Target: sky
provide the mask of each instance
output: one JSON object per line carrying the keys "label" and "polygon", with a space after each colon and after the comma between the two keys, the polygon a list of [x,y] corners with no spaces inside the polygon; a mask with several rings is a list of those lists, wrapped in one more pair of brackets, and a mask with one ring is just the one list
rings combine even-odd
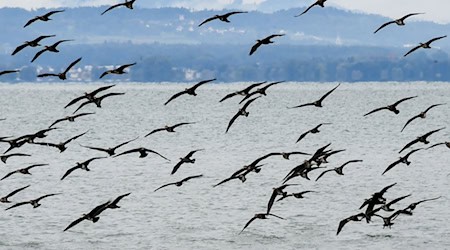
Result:
{"label": "sky", "polygon": [[[377,14],[393,18],[399,18],[408,13],[419,12],[424,12],[425,14],[414,18],[421,20],[426,20],[441,23],[450,23],[450,15],[447,14],[450,9],[450,0],[348,0],[330,0],[325,2],[325,6],[330,6],[365,13]],[[196,10],[207,9],[212,9],[235,8],[245,10],[275,11],[280,9],[284,9],[296,7],[304,7],[312,3],[316,0],[137,0],[135,4],[138,7],[152,8],[153,7],[183,7]],[[0,0],[0,7],[19,7],[28,9],[43,8],[41,7],[52,8],[87,6],[91,6],[110,5],[122,2],[122,0]]]}

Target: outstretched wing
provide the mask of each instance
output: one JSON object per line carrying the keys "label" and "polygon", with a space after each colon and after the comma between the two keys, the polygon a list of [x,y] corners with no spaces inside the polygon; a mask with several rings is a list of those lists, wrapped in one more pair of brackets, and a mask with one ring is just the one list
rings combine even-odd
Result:
{"label": "outstretched wing", "polygon": [[174,167],[171,173],[172,176],[174,173],[176,173],[176,172],[180,167],[183,163],[183,161],[179,161]]}
{"label": "outstretched wing", "polygon": [[236,179],[237,177],[232,175],[231,177],[225,179],[218,183],[212,186],[215,187],[216,187],[233,179]]}
{"label": "outstretched wing", "polygon": [[269,214],[274,202],[277,195],[277,193],[275,189],[272,193],[268,203],[267,212],[267,214]]}
{"label": "outstretched wing", "polygon": [[296,143],[297,143],[303,139],[306,135],[310,133],[310,131],[306,131],[308,132],[305,132],[302,134],[300,136],[297,140]]}
{"label": "outstretched wing", "polygon": [[74,140],[75,140],[84,135],[89,131],[85,131],[87,132],[82,133],[71,138],[64,142],[64,144],[67,144]]}
{"label": "outstretched wing", "polygon": [[169,104],[168,103],[182,95],[187,93],[187,91],[185,90],[183,91],[182,91],[174,95],[167,101],[165,101],[167,102],[163,104],[165,105]]}
{"label": "outstretched wing", "polygon": [[26,44],[23,44],[19,46],[15,49],[11,55],[14,55],[22,50],[29,45],[25,43]]}
{"label": "outstretched wing", "polygon": [[155,193],[157,190],[158,190],[168,186],[177,184],[177,182],[175,182],[171,183],[165,184],[161,186],[154,190]]}
{"label": "outstretched wing", "polygon": [[203,177],[202,173],[201,175],[196,175],[187,177],[181,180],[181,182],[185,182],[191,179]]}
{"label": "outstretched wing", "polygon": [[66,69],[64,72],[65,73],[66,73],[75,65],[80,61],[81,61],[82,58],[81,57],[71,63]]}
{"label": "outstretched wing", "polygon": [[7,210],[18,207],[23,205],[30,204],[30,201],[26,201],[24,202],[20,202],[13,205],[5,209],[6,210]]}
{"label": "outstretched wing", "polygon": [[410,96],[412,97],[408,97],[401,99],[393,104],[392,106],[396,106],[405,101],[408,100],[418,97],[416,96]]}
{"label": "outstretched wing", "polygon": [[345,219],[341,220],[338,227],[336,235],[338,235],[341,231],[344,226],[350,221],[352,220],[348,218]]}
{"label": "outstretched wing", "polygon": [[113,148],[114,150],[118,149],[118,148],[123,146],[129,143],[138,139],[138,136],[137,138],[130,140],[129,140],[118,145]]}
{"label": "outstretched wing", "polygon": [[67,120],[67,118],[60,118],[62,119],[58,119],[49,126],[49,128],[53,127],[55,125],[60,122]]}
{"label": "outstretched wing", "polygon": [[225,133],[227,133],[230,128],[235,121],[240,115],[240,111],[238,112],[233,116],[228,125]]}
{"label": "outstretched wing", "polygon": [[414,140],[405,145],[399,152],[400,153],[406,149],[419,142],[420,141],[418,137],[417,139]]}
{"label": "outstretched wing", "polygon": [[146,135],[144,136],[146,137],[157,132],[167,130],[164,128],[157,128],[159,129],[155,129]]}
{"label": "outstretched wing", "polygon": [[5,196],[6,199],[25,189],[29,187],[31,185],[27,185],[27,186],[17,189]]}
{"label": "outstretched wing", "polygon": [[198,27],[199,27],[206,23],[219,18],[218,16],[216,16],[208,18],[198,25]]}
{"label": "outstretched wing", "polygon": [[400,159],[392,163],[386,168],[382,174],[383,175],[388,171],[403,161]]}
{"label": "outstretched wing", "polygon": [[256,51],[262,44],[259,40],[257,43],[253,45],[249,53],[250,57],[255,51],[256,53]]}
{"label": "outstretched wing", "polygon": [[319,102],[321,102],[328,96],[336,89],[341,85],[339,83],[338,85],[329,91],[319,99]]}
{"label": "outstretched wing", "polygon": [[404,56],[405,57],[423,46],[419,45],[415,47],[408,51]]}
{"label": "outstretched wing", "polygon": [[121,195],[117,197],[114,201],[109,204],[108,207],[115,206],[116,206],[119,201],[125,197],[131,194],[132,193],[128,193]]}
{"label": "outstretched wing", "polygon": [[138,148],[134,149],[128,150],[118,154],[115,156],[113,157],[117,157],[123,155],[132,153],[139,152],[139,150],[141,149]]}
{"label": "outstretched wing", "polygon": [[241,233],[254,221],[257,217],[254,216],[254,217],[249,220],[245,225],[241,231],[240,233]]}
{"label": "outstretched wing", "polygon": [[298,17],[306,13],[313,7],[316,5],[318,5],[318,3],[316,2],[311,5],[305,10],[300,14],[295,16],[296,17]]}
{"label": "outstretched wing", "polygon": [[64,175],[62,176],[61,180],[65,179],[67,176],[75,170],[81,167],[77,166],[74,166],[76,167],[73,167],[66,171]]}
{"label": "outstretched wing", "polygon": [[409,14],[408,14],[402,17],[401,20],[403,20],[407,19],[407,18],[412,16],[422,14],[426,14],[424,13],[411,13]]}
{"label": "outstretched wing", "polygon": [[330,170],[326,170],[321,173],[316,179],[316,181],[322,177],[325,173],[330,172],[335,170],[333,169],[328,169]]}
{"label": "outstretched wing", "polygon": [[122,71],[127,68],[131,66],[136,65],[136,63],[132,63],[130,64],[126,64],[121,66],[117,68],[118,71]]}
{"label": "outstretched wing", "polygon": [[377,108],[365,114],[364,116],[366,116],[374,113],[385,109],[388,109],[388,107],[379,107],[381,108]]}
{"label": "outstretched wing", "polygon": [[223,101],[228,99],[237,95],[239,95],[239,91],[237,92],[235,92],[228,94],[219,101],[219,102],[223,102]]}
{"label": "outstretched wing", "polygon": [[66,231],[72,227],[76,225],[82,221],[86,219],[86,216],[82,216],[84,217],[79,218],[68,225],[63,231]]}
{"label": "outstretched wing", "polygon": [[420,113],[419,115],[417,115],[408,120],[404,126],[403,127],[401,131],[401,132],[405,129],[407,125],[416,119],[421,117]]}
{"label": "outstretched wing", "polygon": [[111,10],[117,7],[124,5],[124,3],[118,3],[120,4],[113,5],[111,6],[103,12],[100,14],[102,15]]}
{"label": "outstretched wing", "polygon": [[40,74],[36,76],[41,78],[42,77],[48,77],[53,76],[58,77],[59,75],[60,74],[48,73],[43,73],[45,74]]}
{"label": "outstretched wing", "polygon": [[7,174],[2,178],[0,180],[1,180],[5,179],[14,174],[18,172],[18,170],[14,171],[13,171]]}
{"label": "outstretched wing", "polygon": [[391,24],[395,23],[395,21],[389,21],[391,22],[387,22],[383,24],[375,31],[374,30],[374,35],[376,33],[383,28]]}
{"label": "outstretched wing", "polygon": [[208,83],[212,81],[214,81],[217,79],[215,78],[213,79],[212,79],[201,81],[200,82],[196,84],[192,87],[190,89],[194,90],[198,88],[200,86],[204,84]]}
{"label": "outstretched wing", "polygon": [[442,36],[434,38],[428,41],[426,44],[430,44],[435,41],[438,40],[442,39],[443,38],[448,37],[446,35],[444,36]]}
{"label": "outstretched wing", "polygon": [[40,56],[40,55],[46,51],[47,51],[47,48],[45,48],[36,53],[32,60],[30,61],[33,62]]}
{"label": "outstretched wing", "polygon": [[30,25],[34,22],[38,20],[39,18],[40,17],[36,17],[31,19],[22,27],[24,28]]}
{"label": "outstretched wing", "polygon": [[289,107],[287,108],[290,109],[297,108],[309,106],[315,106],[315,103],[305,103],[307,104],[302,104],[297,106]]}

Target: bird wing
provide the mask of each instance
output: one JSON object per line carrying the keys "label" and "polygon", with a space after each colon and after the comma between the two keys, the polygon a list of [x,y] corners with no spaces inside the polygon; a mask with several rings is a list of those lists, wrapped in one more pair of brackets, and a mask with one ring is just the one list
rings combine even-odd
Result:
{"label": "bird wing", "polygon": [[118,157],[118,156],[132,153],[139,152],[139,150],[141,149],[138,148],[134,149],[128,150],[116,155],[116,156],[113,157]]}
{"label": "bird wing", "polygon": [[308,134],[310,133],[310,129],[309,131],[305,132],[302,134],[300,136],[297,140],[296,143],[297,143],[301,140]]}
{"label": "bird wing", "polygon": [[124,93],[110,93],[106,94],[97,98],[96,97],[97,101],[101,102],[103,99],[104,99],[111,96],[122,95],[126,94]]}
{"label": "bird wing", "polygon": [[165,101],[167,102],[163,104],[165,105],[169,104],[168,103],[182,95],[187,93],[187,91],[185,90],[183,91],[182,91],[174,95],[167,101]]}
{"label": "bird wing", "polygon": [[386,206],[389,206],[394,204],[412,195],[410,194],[408,195],[402,196],[395,199],[386,204]]}
{"label": "bird wing", "polygon": [[441,104],[443,103],[439,104],[436,104],[432,105],[425,110],[424,113],[426,113],[431,109],[438,106],[444,105],[446,104]]}
{"label": "bird wing", "polygon": [[38,20],[39,18],[40,17],[36,17],[31,19],[22,27],[24,28],[30,25],[34,22]]}
{"label": "bird wing", "polygon": [[344,163],[344,164],[339,167],[340,168],[342,168],[351,163],[363,162],[363,160],[351,160]]}
{"label": "bird wing", "polygon": [[419,142],[420,141],[418,137],[417,139],[414,140],[405,145],[399,152],[400,153],[406,149]]}
{"label": "bird wing", "polygon": [[172,126],[172,128],[174,128],[185,125],[194,124],[191,122],[182,122],[184,123],[179,123]]}
{"label": "bird wing", "polygon": [[437,37],[432,39],[425,43],[427,44],[428,44],[428,45],[437,40],[447,37],[446,35],[444,36]]}
{"label": "bird wing", "polygon": [[149,152],[157,155],[168,161],[170,161],[170,160],[159,153],[153,150],[148,149],[144,149],[147,151],[145,152]]}
{"label": "bird wing", "polygon": [[441,129],[437,129],[429,132],[422,136],[420,137],[425,137],[426,138],[439,131],[445,128],[439,128]]}
{"label": "bird wing", "polygon": [[262,44],[259,40],[257,43],[252,46],[250,51],[249,53],[250,57]]}
{"label": "bird wing", "polygon": [[388,22],[387,22],[383,24],[375,31],[374,30],[374,35],[376,33],[383,28],[391,24],[395,23],[395,21],[390,21]]}
{"label": "bird wing", "polygon": [[128,64],[122,65],[115,70],[122,71],[125,69],[134,65],[136,65],[136,63],[130,63],[132,64]]}
{"label": "bird wing", "polygon": [[81,96],[79,97],[78,97],[70,101],[64,108],[66,108],[72,105],[85,98],[87,97],[85,96]]}
{"label": "bird wing", "polygon": [[71,138],[64,142],[64,144],[67,144],[74,140],[75,140],[80,137],[86,134],[88,131],[87,131],[83,133],[82,133]]}
{"label": "bird wing", "polygon": [[4,70],[6,71],[1,71],[0,74],[1,75],[13,73],[20,72],[20,70]]}
{"label": "bird wing", "polygon": [[330,170],[326,170],[321,173],[316,179],[316,181],[321,178],[324,174],[328,172],[335,171],[334,169],[328,169]]}
{"label": "bird wing", "polygon": [[233,175],[230,177],[225,179],[218,183],[212,186],[214,187],[218,186],[229,181],[233,179],[235,179],[238,177],[234,175]]}
{"label": "bird wing", "polygon": [[194,87],[189,88],[192,90],[195,90],[196,89],[200,86],[209,82],[214,81],[217,79],[215,78],[213,79],[212,79],[201,81],[193,86]]}
{"label": "bird wing", "polygon": [[328,96],[337,88],[341,85],[339,83],[338,85],[329,91],[319,99],[319,102],[321,102]]}
{"label": "bird wing", "polygon": [[394,183],[392,184],[387,186],[382,189],[379,193],[381,196],[389,189],[397,184],[398,183]]}
{"label": "bird wing", "polygon": [[108,89],[115,86],[115,84],[113,85],[109,85],[101,87],[95,90],[90,93],[89,94],[93,96],[100,92]]}
{"label": "bird wing", "polygon": [[17,189],[13,191],[4,197],[7,198],[8,198],[25,189],[29,187],[31,185],[27,185],[27,186]]}
{"label": "bird wing", "polygon": [[56,47],[60,44],[64,42],[70,41],[74,41],[70,39],[66,40],[62,40],[58,41],[52,45],[52,47]]}
{"label": "bird wing", "polygon": [[238,92],[249,93],[250,90],[261,85],[266,83],[268,81],[262,81],[264,82],[255,83],[250,85],[244,89]]}
{"label": "bird wing", "polygon": [[66,231],[72,227],[76,225],[82,221],[86,219],[86,216],[82,216],[84,217],[81,217],[77,219],[68,225],[63,231]]}
{"label": "bird wing", "polygon": [[70,69],[80,61],[81,61],[82,57],[79,58],[71,63],[66,69],[64,72],[65,73],[69,72]]}
{"label": "bird wing", "polygon": [[49,12],[43,16],[48,17],[52,15],[58,13],[66,11],[64,10],[56,10],[58,11],[53,11]]}
{"label": "bird wing", "polygon": [[203,177],[202,173],[201,175],[196,175],[187,177],[181,180],[180,182],[185,182],[191,179]]}
{"label": "bird wing", "polygon": [[388,109],[388,107],[379,107],[381,108],[377,108],[365,114],[364,116],[366,116],[379,111],[386,109]]}
{"label": "bird wing", "polygon": [[23,49],[29,45],[25,43],[26,44],[23,44],[17,47],[16,48],[11,55],[14,55],[19,52]]}
{"label": "bird wing", "polygon": [[80,166],[77,166],[73,167],[66,171],[64,175],[62,176],[61,180],[65,179],[67,176],[75,170],[79,168],[80,168]]}
{"label": "bird wing", "polygon": [[284,219],[283,220],[285,219],[281,217],[274,214],[269,213],[266,215],[270,215],[280,219]]}
{"label": "bird wing", "polygon": [[80,145],[86,148],[88,148],[94,150],[105,152],[109,151],[108,150],[103,148],[95,147],[86,146]]}
{"label": "bird wing", "polygon": [[318,3],[316,2],[311,5],[305,10],[300,14],[295,16],[296,17],[298,17],[306,13],[313,7],[316,5],[318,5]]}
{"label": "bird wing", "polygon": [[268,203],[267,212],[267,214],[269,214],[274,202],[277,195],[277,193],[275,189],[272,193]]}
{"label": "bird wing", "polygon": [[117,7],[124,5],[124,3],[118,3],[120,4],[113,5],[111,6],[103,12],[100,14],[102,15],[111,10]]}
{"label": "bird wing", "polygon": [[157,132],[167,130],[164,128],[157,128],[159,129],[155,129],[146,135],[144,136],[146,137],[152,134]]}
{"label": "bird wing", "polygon": [[235,121],[240,115],[240,111],[238,112],[233,116],[228,125],[225,133],[227,133],[230,128]]}
{"label": "bird wing", "polygon": [[431,146],[427,148],[427,150],[433,148],[437,146],[444,145],[447,143],[443,142],[442,143],[438,143]]}
{"label": "bird wing", "polygon": [[108,71],[103,72],[99,78],[100,79],[101,79],[105,76],[111,73],[111,70],[106,70]]}
{"label": "bird wing", "polygon": [[298,108],[308,106],[313,106],[316,104],[312,103],[305,103],[307,104],[302,104],[297,106],[289,107],[287,108],[289,109]]}
{"label": "bird wing", "polygon": [[8,177],[18,172],[19,172],[19,170],[15,170],[15,171],[10,172],[7,174],[1,179],[0,180],[6,179]]}
{"label": "bird wing", "polygon": [[392,105],[392,106],[396,106],[405,101],[411,99],[418,97],[416,96],[410,96],[412,97],[407,97],[402,99],[398,101],[393,104]]}
{"label": "bird wing", "polygon": [[99,159],[103,159],[107,157],[95,157],[90,159],[89,159],[84,162],[84,164],[88,165],[89,163],[93,161]]}
{"label": "bird wing", "polygon": [[428,201],[436,200],[437,199],[441,198],[441,196],[437,197],[428,199],[426,199],[416,202],[415,203],[416,206],[420,204],[421,203]]}
{"label": "bird wing", "polygon": [[284,34],[273,34],[269,36],[264,39],[264,40],[269,39],[269,40],[275,37],[280,37],[286,35]]}
{"label": "bird wing", "polygon": [[412,16],[422,14],[426,14],[424,13],[412,13],[408,14],[402,17],[401,20],[405,20],[407,18]]}
{"label": "bird wing", "polygon": [[404,56],[405,57],[416,50],[422,47],[422,45],[419,45],[415,47],[408,51]]}
{"label": "bird wing", "polygon": [[189,158],[193,156],[193,154],[199,151],[203,151],[203,149],[196,149],[198,150],[194,150],[190,152],[186,155],[186,158]]}
{"label": "bird wing", "polygon": [[60,74],[48,73],[43,73],[45,74],[40,74],[36,76],[39,77],[46,77],[53,76],[58,77],[59,75]]}
{"label": "bird wing", "polygon": [[409,119],[403,127],[401,131],[402,132],[406,127],[406,126],[414,120],[418,118],[420,118],[420,114],[418,115],[417,115]]}
{"label": "bird wing", "polygon": [[241,233],[254,221],[257,217],[254,216],[254,217],[249,220],[245,225],[241,231],[240,233]]}
{"label": "bird wing", "polygon": [[219,101],[219,102],[223,102],[224,100],[228,99],[237,95],[239,95],[239,91],[238,91],[236,92],[235,92],[228,94]]}
{"label": "bird wing", "polygon": [[47,51],[47,48],[45,48],[36,53],[32,60],[30,61],[33,62],[40,56],[40,55],[46,51]]}
{"label": "bird wing", "polygon": [[340,221],[337,231],[336,235],[338,235],[341,231],[344,226],[350,221],[352,220],[350,219],[351,217],[348,218],[344,219]]}
{"label": "bird wing", "polygon": [[24,202],[20,202],[13,205],[5,209],[6,210],[7,210],[20,206],[25,205],[30,203],[30,201],[26,201]]}
{"label": "bird wing", "polygon": [[130,140],[129,140],[118,145],[113,148],[114,150],[118,149],[118,148],[123,146],[129,143],[138,139],[138,136],[137,138]]}
{"label": "bird wing", "polygon": [[174,173],[176,173],[176,172],[180,167],[183,163],[183,161],[179,161],[174,167],[171,173],[172,176]]}
{"label": "bird wing", "polygon": [[44,36],[40,36],[34,40],[32,41],[35,43],[39,43],[41,40],[52,37],[55,37],[55,35],[42,35]]}
{"label": "bird wing", "polygon": [[110,201],[108,201],[104,203],[100,205],[99,205],[93,209],[88,213],[88,216],[93,217],[97,216],[103,212],[103,211],[107,209],[110,204]]}
{"label": "bird wing", "polygon": [[80,105],[73,113],[75,114],[76,112],[86,105],[90,104],[91,103],[95,103],[93,101],[89,100],[87,101],[86,101],[81,104]]}
{"label": "bird wing", "polygon": [[67,120],[69,119],[67,118],[60,118],[62,119],[58,119],[49,126],[49,128],[53,127],[55,125],[60,122]]}
{"label": "bird wing", "polygon": [[45,198],[52,196],[58,195],[61,193],[54,193],[50,194],[44,195],[34,200],[38,202],[39,201]]}
{"label": "bird wing", "polygon": [[54,143],[42,142],[33,142],[33,144],[38,145],[53,147],[59,148],[58,147],[59,145]]}
{"label": "bird wing", "polygon": [[95,114],[96,113],[91,113],[93,112],[89,113],[82,113],[72,116],[73,119],[83,116]]}
{"label": "bird wing", "polygon": [[127,193],[119,196],[108,205],[111,206],[117,205],[118,202],[125,197],[131,194],[132,193]]}
{"label": "bird wing", "polygon": [[154,190],[155,193],[157,190],[158,190],[171,185],[176,185],[177,183],[178,182],[175,182],[171,183],[165,184],[161,186]]}
{"label": "bird wing", "polygon": [[216,16],[208,18],[198,25],[198,27],[199,27],[206,23],[219,18],[218,16]]}
{"label": "bird wing", "polygon": [[247,100],[248,99],[252,96],[256,94],[258,94],[258,92],[256,91],[249,93],[245,95],[245,97],[238,103],[240,104]]}
{"label": "bird wing", "polygon": [[242,109],[244,110],[248,109],[247,108],[252,102],[261,97],[262,96],[258,96],[258,97],[248,100],[243,106]]}

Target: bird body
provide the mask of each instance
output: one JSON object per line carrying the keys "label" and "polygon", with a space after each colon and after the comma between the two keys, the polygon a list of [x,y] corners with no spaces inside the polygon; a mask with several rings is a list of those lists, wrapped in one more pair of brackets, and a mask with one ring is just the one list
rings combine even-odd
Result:
{"label": "bird body", "polygon": [[217,19],[223,22],[225,22],[229,23],[230,21],[228,19],[231,15],[245,13],[249,13],[245,11],[232,11],[234,12],[229,12],[225,14],[221,15],[216,15],[212,17],[208,18],[198,25],[198,27],[199,27],[206,23]]}
{"label": "bird body", "polygon": [[406,56],[420,48],[429,49],[431,48],[431,43],[437,40],[443,39],[443,38],[447,37],[446,35],[444,36],[436,37],[424,43],[420,43],[418,46],[414,47],[405,54],[404,57],[406,57]]}

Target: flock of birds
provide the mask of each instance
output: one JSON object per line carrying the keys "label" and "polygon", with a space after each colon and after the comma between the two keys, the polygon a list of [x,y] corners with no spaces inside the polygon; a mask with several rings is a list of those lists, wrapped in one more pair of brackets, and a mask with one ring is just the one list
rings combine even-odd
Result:
{"label": "flock of birds", "polygon": [[[300,177],[310,181],[309,173],[315,170],[325,169],[330,157],[346,150],[330,150],[331,143],[318,148],[313,154],[299,151],[289,152],[274,152],[266,154],[237,170],[228,177],[213,186],[217,187],[233,180],[239,180],[244,183],[250,173],[259,173],[264,165],[263,161],[271,157],[280,156],[288,161],[291,155],[302,155],[308,158],[290,170],[282,181],[282,185],[274,188],[269,197],[266,211],[254,215],[243,227],[242,232],[256,219],[266,219],[273,217],[280,219],[285,218],[271,213],[271,209],[277,202],[290,197],[300,199],[305,198],[305,194],[316,191],[307,190],[288,193],[285,189],[299,184],[286,183]],[[67,149],[68,144],[85,135],[88,131],[78,134],[59,143],[40,141],[49,133],[59,128],[54,127],[64,122],[74,122],[80,118],[95,115],[95,113],[76,113],[87,105],[92,104],[101,109],[103,100],[108,97],[124,95],[124,92],[111,92],[101,95],[99,94],[112,88],[116,85],[107,85],[81,95],[68,102],[64,108],[68,108],[76,104],[80,103],[71,115],[55,120],[49,127],[33,133],[19,136],[0,136],[0,142],[10,145],[0,158],[5,163],[12,157],[30,157],[31,155],[23,153],[8,153],[19,148],[26,144],[55,148],[62,153]],[[401,209],[394,209],[390,207],[411,195],[406,195],[389,200],[384,197],[385,193],[397,184],[394,183],[373,194],[363,201],[360,209],[367,207],[364,211],[344,219],[338,224],[337,235],[348,222],[365,220],[368,224],[374,216],[382,219],[385,227],[391,227],[397,216],[412,215],[415,208],[421,203],[438,199],[437,197],[416,201]],[[90,171],[89,166],[91,162],[111,157],[117,157],[129,154],[138,154],[141,159],[151,154],[165,160],[170,161],[167,157],[151,149],[140,147],[118,152],[116,151],[139,138],[135,138],[107,148],[81,145],[88,149],[106,154],[105,156],[94,157],[84,161],[78,162],[61,177],[61,181],[69,177],[76,170]],[[250,105],[256,105],[257,101],[267,95],[266,91],[271,87],[284,82],[279,81],[269,83],[265,82],[254,83],[243,89],[224,96],[219,102],[223,102],[236,97],[242,97],[243,104],[230,120],[225,130],[227,134],[239,117],[249,117],[247,109]],[[68,230],[84,220],[97,222],[101,213],[108,209],[114,209],[121,208],[117,204],[131,193],[124,193],[112,201],[103,202],[69,224],[64,230]],[[409,158],[412,154],[440,146],[444,146],[450,149],[450,141],[442,141],[427,147],[417,147],[395,161],[386,168],[383,175],[399,164],[410,164]],[[286,108],[293,109],[310,107],[315,108],[321,108],[327,98],[332,98],[333,91],[337,91],[339,84],[313,101]],[[398,106],[404,102],[411,101],[418,96],[409,96],[388,105],[376,108],[363,115],[369,118],[377,112],[388,111],[399,114]],[[200,82],[170,97],[163,105],[168,105],[184,95],[197,96],[196,89],[217,79],[209,79]],[[402,147],[399,153],[409,149],[419,143],[428,144],[430,136],[446,128],[442,127],[431,131],[417,137]],[[179,159],[171,171],[171,175],[175,174],[185,164],[195,164],[194,154],[204,149],[194,149]],[[356,164],[364,161],[360,159],[352,159],[335,168],[323,170],[315,179],[316,182],[327,174],[334,172],[338,175],[344,175],[343,169],[350,164]],[[80,57],[69,64],[67,68],[61,73],[41,73],[36,77],[57,77],[62,80],[66,80],[68,72],[83,59]],[[41,200],[60,194],[50,193],[31,200],[16,202],[6,210],[29,204],[35,208],[39,207]],[[15,55],[27,47],[38,47],[40,42],[56,35],[44,35],[18,46],[11,54]],[[422,112],[412,117],[406,122],[401,131],[405,130],[408,125],[420,118],[425,119],[430,110],[446,105],[445,103],[435,103],[428,107]],[[147,133],[145,137],[151,136],[156,133],[165,132],[173,133],[178,127],[193,125],[193,122],[183,122],[174,125],[157,128]],[[35,164],[7,173],[1,180],[17,174],[31,175],[30,171],[35,168],[43,167],[49,164]],[[183,178],[179,181],[164,184],[154,190],[155,191],[172,186],[181,187],[185,182],[203,177],[202,173]],[[214,20],[229,22],[228,18],[232,15],[246,13],[241,11],[235,11],[221,15],[217,15],[200,22],[199,27]],[[272,43],[271,38],[284,36],[284,34],[274,34],[257,41],[250,49],[249,55],[255,53],[260,46]],[[57,46],[64,42],[68,42],[73,40],[61,40],[53,44],[46,46],[33,57],[31,62],[35,61],[45,52],[58,52]],[[64,12],[64,10],[56,10],[29,20],[23,27],[27,27],[37,21],[49,21],[52,15]],[[330,125],[330,123],[321,123],[299,135],[295,143],[299,143],[308,135],[319,133],[322,126]],[[112,74],[123,74],[136,63],[130,63],[104,72],[99,78]],[[374,33],[391,24],[403,25],[406,18],[423,13],[411,13],[397,20],[391,21],[380,26]],[[10,199],[18,193],[26,190],[31,185],[27,185],[11,192],[0,199],[1,203],[11,203]],[[447,36],[440,36],[421,44],[407,52],[405,56],[420,48],[430,48],[431,43]],[[133,0],[111,6],[102,13],[102,15],[116,8],[122,6],[133,10]],[[318,0],[299,15],[305,14],[314,6],[324,7],[325,0]],[[384,217],[380,211],[394,212]],[[18,71],[2,71],[0,75]]]}

